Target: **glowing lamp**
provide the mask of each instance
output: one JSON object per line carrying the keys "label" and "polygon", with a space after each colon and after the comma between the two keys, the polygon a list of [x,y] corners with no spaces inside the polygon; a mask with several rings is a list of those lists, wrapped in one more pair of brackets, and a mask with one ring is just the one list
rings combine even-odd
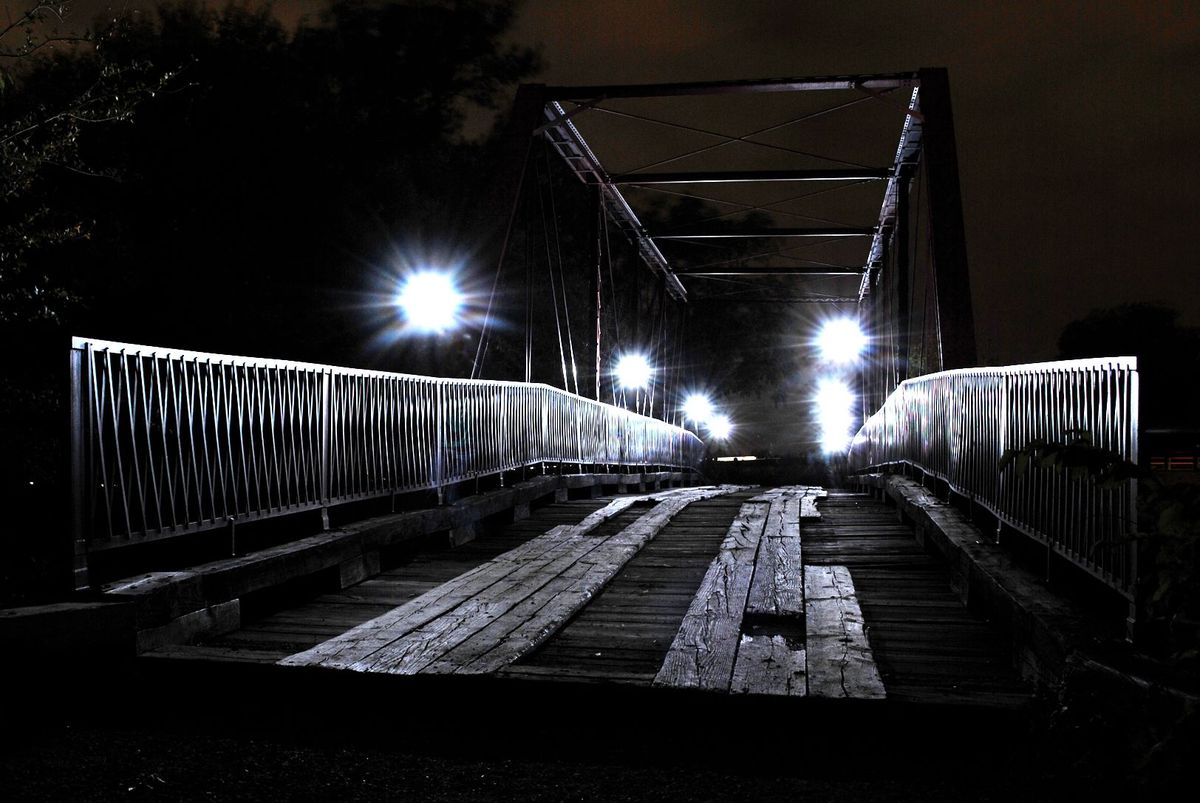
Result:
{"label": "glowing lamp", "polygon": [[615,368],[615,375],[620,386],[629,389],[642,389],[648,386],[652,372],[652,368],[644,356],[637,354],[628,354],[620,358]]}
{"label": "glowing lamp", "polygon": [[840,452],[846,449],[850,440],[850,430],[854,423],[854,412],[855,396],[845,382],[835,379],[825,379],[819,383],[815,400],[817,417],[821,432],[821,441],[822,449],[827,452]]}
{"label": "glowing lamp", "polygon": [[396,303],[403,313],[407,325],[416,331],[434,333],[442,332],[452,327],[457,323],[464,298],[449,273],[431,270],[412,273],[405,279],[396,299]]}
{"label": "glowing lamp", "polygon": [[867,344],[867,337],[855,319],[849,318],[839,318],[825,322],[815,340],[823,358],[831,362],[846,363],[856,361],[865,349]]}
{"label": "glowing lamp", "polygon": [[707,423],[712,417],[714,413],[711,401],[705,396],[701,394],[690,394],[684,402],[683,409],[684,414],[687,419],[696,423],[703,424]]}
{"label": "glowing lamp", "polygon": [[719,440],[723,440],[728,439],[732,432],[733,426],[728,416],[721,414],[711,415],[707,423],[706,427],[708,435],[712,438]]}

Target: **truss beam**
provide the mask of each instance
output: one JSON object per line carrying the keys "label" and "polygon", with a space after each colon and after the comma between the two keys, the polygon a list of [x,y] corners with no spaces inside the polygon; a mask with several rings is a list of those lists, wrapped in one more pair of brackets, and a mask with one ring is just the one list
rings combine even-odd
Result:
{"label": "truss beam", "polygon": [[557,101],[623,98],[635,98],[754,93],[867,89],[878,91],[916,86],[918,78],[915,72],[873,75],[856,75],[701,82],[580,86],[550,86],[546,88],[548,99]]}
{"label": "truss beam", "polygon": [[874,228],[856,228],[840,227],[838,228],[773,228],[714,230],[706,231],[702,230],[687,232],[665,232],[650,235],[652,239],[659,240],[733,239],[802,238],[833,238],[872,237],[876,233]]}
{"label": "truss beam", "polygon": [[[902,192],[907,193],[912,172],[919,160],[922,147],[924,115],[907,114],[901,129],[899,140],[866,264],[867,270],[860,285],[859,294],[860,301],[870,292],[872,270],[876,273],[882,269],[886,243],[895,227],[897,216],[898,195]],[[918,111],[920,107],[920,88],[914,87],[907,106],[910,111]]]}
{"label": "truss beam", "polygon": [[891,175],[890,169],[837,169],[829,170],[722,171],[710,171],[618,174],[610,177],[612,183],[619,185],[654,184],[744,183],[757,182],[864,181],[887,180]]}
{"label": "truss beam", "polygon": [[732,303],[741,304],[820,304],[824,303],[837,304],[858,304],[858,298],[853,296],[830,297],[824,296],[808,296],[784,298],[739,298],[727,295],[704,296],[703,300],[708,301],[726,299],[732,299]]}
{"label": "truss beam", "polygon": [[838,270],[825,268],[787,267],[744,267],[736,268],[703,269],[693,270],[677,270],[676,275],[680,277],[768,276],[809,276],[832,277],[860,277],[864,270],[860,268]]}
{"label": "truss beam", "polygon": [[606,214],[636,246],[642,259],[652,271],[664,278],[668,292],[677,300],[685,300],[687,292],[652,239],[646,235],[643,225],[618,188],[613,183],[600,162],[559,103],[552,100],[545,105],[544,114],[547,121],[539,130],[582,182],[599,186],[602,204]]}

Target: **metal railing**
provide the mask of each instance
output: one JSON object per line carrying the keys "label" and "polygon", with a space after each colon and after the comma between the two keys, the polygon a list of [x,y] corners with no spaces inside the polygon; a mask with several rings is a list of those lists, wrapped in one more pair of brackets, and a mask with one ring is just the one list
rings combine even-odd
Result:
{"label": "metal railing", "polygon": [[905,462],[945,481],[952,489],[991,511],[1001,522],[1036,539],[1131,599],[1137,575],[1136,551],[1128,536],[1136,530],[1136,485],[1132,480],[1117,488],[1100,488],[1094,479],[1036,466],[1020,472],[1014,462],[1002,470],[999,462],[1006,449],[1023,449],[1033,441],[1068,442],[1086,436],[1094,446],[1113,451],[1132,463],[1137,461],[1138,376],[1136,358],[1119,357],[947,371],[904,381],[856,434],[849,453],[849,466],[857,471]]}
{"label": "metal railing", "polygon": [[276,360],[240,357],[75,338],[72,345],[72,472],[76,539],[97,548],[199,531],[351,501],[446,486],[464,480],[541,463],[691,468],[702,461],[705,447],[695,435],[678,427],[544,385],[481,380],[444,379]]}

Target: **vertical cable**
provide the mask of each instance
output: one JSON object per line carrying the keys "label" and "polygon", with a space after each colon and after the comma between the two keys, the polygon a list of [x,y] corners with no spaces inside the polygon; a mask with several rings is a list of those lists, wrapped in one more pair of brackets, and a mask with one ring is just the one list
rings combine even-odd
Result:
{"label": "vertical cable", "polygon": [[[574,349],[566,284],[557,214],[552,172],[548,147],[544,151],[546,159],[546,173],[550,202],[551,219],[554,223],[555,247],[557,258],[557,267],[562,300],[567,342],[570,359],[574,393],[579,394],[578,372]],[[564,383],[564,389],[568,389]]]}

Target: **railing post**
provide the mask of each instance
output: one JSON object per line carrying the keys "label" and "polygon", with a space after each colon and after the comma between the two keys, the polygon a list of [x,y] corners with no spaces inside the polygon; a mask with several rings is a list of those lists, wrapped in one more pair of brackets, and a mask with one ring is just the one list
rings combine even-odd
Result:
{"label": "railing post", "polygon": [[439,380],[435,380],[436,432],[436,439],[433,472],[433,480],[435,484],[438,504],[445,504],[444,471],[445,417],[445,403],[444,384]]}
{"label": "railing post", "polygon": [[87,484],[87,456],[89,437],[89,403],[87,373],[90,368],[90,345],[80,347],[73,343],[70,353],[70,455],[71,531],[73,555],[72,562],[72,588],[76,591],[86,590],[90,586],[88,566],[87,537],[85,515],[88,501]]}
{"label": "railing post", "polygon": [[[1140,592],[1139,561],[1139,554],[1143,541],[1133,537],[1129,543],[1129,567],[1128,574],[1130,605],[1126,626],[1126,637],[1130,642],[1135,638],[1141,611],[1142,596]],[[1127,373],[1129,386],[1128,394],[1130,443],[1128,459],[1135,464],[1140,462],[1139,445],[1140,428],[1139,413],[1139,374],[1136,368]],[[1135,535],[1138,531],[1138,483],[1136,477],[1130,479],[1129,486],[1128,509],[1129,533]]]}
{"label": "railing post", "polygon": [[320,420],[321,456],[320,464],[321,514],[323,527],[328,530],[329,524],[328,512],[331,499],[331,461],[332,439],[332,414],[331,410],[332,396],[332,370],[327,368],[322,373]]}

